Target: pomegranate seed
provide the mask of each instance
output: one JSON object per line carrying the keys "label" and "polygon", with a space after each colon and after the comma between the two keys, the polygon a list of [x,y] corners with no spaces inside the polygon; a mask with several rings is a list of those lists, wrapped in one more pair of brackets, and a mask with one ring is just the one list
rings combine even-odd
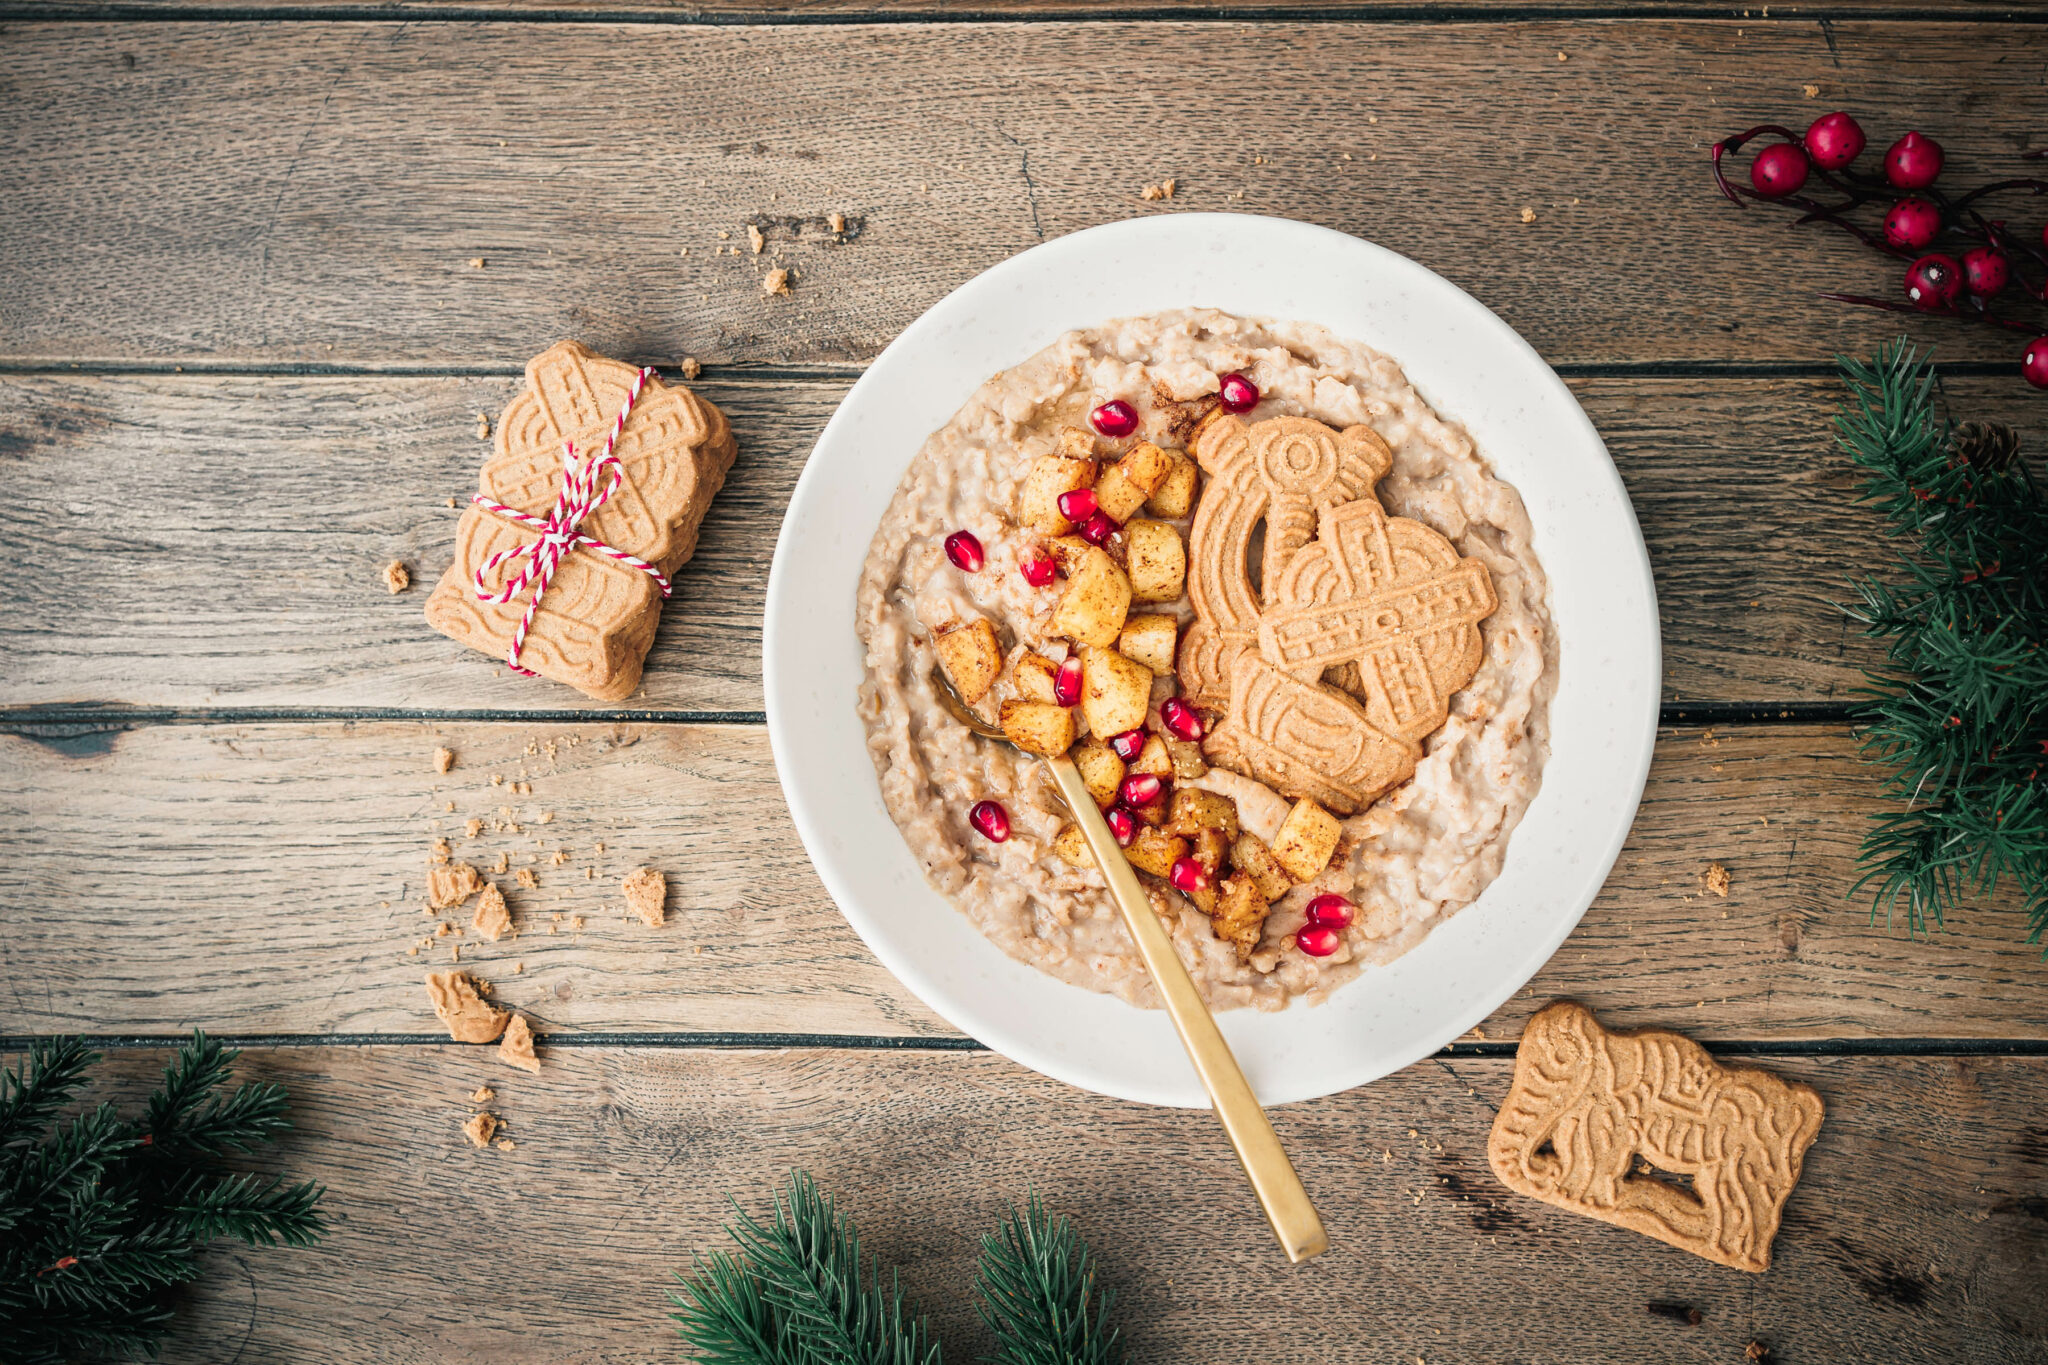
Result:
{"label": "pomegranate seed", "polygon": [[1200,740],[1205,735],[1206,725],[1198,712],[1181,697],[1172,697],[1163,702],[1160,709],[1161,723],[1176,737],[1184,741],[1192,742]]}
{"label": "pomegranate seed", "polygon": [[1347,899],[1333,893],[1327,893],[1313,898],[1305,909],[1310,924],[1334,930],[1340,930],[1349,926],[1353,920],[1356,907]]}
{"label": "pomegranate seed", "polygon": [[1241,373],[1232,372],[1221,377],[1219,387],[1220,404],[1227,412],[1236,413],[1247,411],[1256,406],[1260,399],[1260,389]]}
{"label": "pomegranate seed", "polygon": [[1138,826],[1136,818],[1121,806],[1113,806],[1104,815],[1105,821],[1119,846],[1128,847],[1135,837]]}
{"label": "pomegranate seed", "polygon": [[1110,737],[1107,741],[1110,748],[1126,763],[1134,760],[1142,750],[1146,736],[1142,729],[1135,729]]}
{"label": "pomegranate seed", "polygon": [[1133,807],[1148,806],[1160,799],[1164,784],[1158,776],[1148,773],[1135,773],[1124,778],[1118,791],[1123,804]]}
{"label": "pomegranate seed", "polygon": [[1185,856],[1178,859],[1171,867],[1169,879],[1174,888],[1190,895],[1209,889],[1212,883],[1211,875],[1195,858]]}
{"label": "pomegranate seed", "polygon": [[1137,429],[1139,418],[1135,409],[1128,403],[1122,400],[1111,400],[1097,407],[1091,412],[1090,419],[1096,430],[1106,437],[1120,438],[1130,435]]}
{"label": "pomegranate seed", "polygon": [[2022,365],[2023,376],[2031,386],[2042,389],[2048,389],[2048,335],[2030,341],[2023,354]]}
{"label": "pomegranate seed", "polygon": [[985,561],[983,546],[976,536],[965,530],[960,530],[947,537],[944,543],[945,552],[952,563],[964,572],[973,573],[980,571]]}
{"label": "pomegranate seed", "polygon": [[1845,112],[1838,111],[1821,116],[1809,128],[1804,139],[1805,147],[1814,162],[1828,170],[1840,170],[1854,161],[1867,144],[1865,134],[1855,119]]}
{"label": "pomegranate seed", "polygon": [[2003,252],[1992,248],[1979,247],[1967,252],[1962,259],[1966,290],[1972,295],[1981,298],[1992,298],[2006,287],[2010,278],[2010,261]]}
{"label": "pomegranate seed", "polygon": [[973,827],[990,842],[999,843],[1007,841],[1011,833],[1010,821],[1005,808],[993,800],[981,800],[970,809],[969,819]]}
{"label": "pomegranate seed", "polygon": [[1070,657],[1060,664],[1055,674],[1054,687],[1056,700],[1063,707],[1073,707],[1079,703],[1082,693],[1082,664],[1078,656]]}
{"label": "pomegranate seed", "polygon": [[1104,544],[1120,529],[1118,524],[1105,512],[1098,510],[1086,519],[1078,529],[1079,535],[1091,544],[1099,546]]}
{"label": "pomegranate seed", "polygon": [[1306,925],[1295,934],[1295,942],[1300,951],[1312,957],[1328,957],[1335,952],[1341,941],[1340,933],[1335,929],[1324,925]]}
{"label": "pomegranate seed", "polygon": [[1049,555],[1041,553],[1028,555],[1019,561],[1019,573],[1033,587],[1042,587],[1052,582],[1056,573],[1056,561]]}
{"label": "pomegranate seed", "polygon": [[1098,506],[1096,494],[1090,489],[1073,489],[1058,496],[1057,505],[1061,516],[1070,522],[1082,522],[1094,514]]}
{"label": "pomegranate seed", "polygon": [[1893,186],[1902,190],[1914,190],[1926,187],[1938,177],[1945,159],[1943,150],[1939,144],[1916,131],[1910,131],[1888,150],[1884,164],[1886,177]]}
{"label": "pomegranate seed", "polygon": [[1762,150],[1751,163],[1750,173],[1753,186],[1759,195],[1771,199],[1782,198],[1800,190],[1809,176],[1810,164],[1807,155],[1800,147],[1789,143],[1777,143]]}

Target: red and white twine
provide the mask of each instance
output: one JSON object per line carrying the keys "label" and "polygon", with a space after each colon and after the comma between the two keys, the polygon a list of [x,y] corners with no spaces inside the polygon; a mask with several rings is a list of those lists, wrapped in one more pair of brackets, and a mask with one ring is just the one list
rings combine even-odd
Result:
{"label": "red and white twine", "polygon": [[[670,594],[670,580],[654,566],[633,555],[579,531],[582,522],[602,507],[617,491],[623,482],[623,468],[614,455],[615,446],[652,370],[642,368],[637,374],[597,457],[579,465],[572,442],[564,442],[563,473],[555,505],[545,519],[496,502],[479,493],[472,496],[473,504],[540,533],[538,541],[495,553],[480,566],[475,575],[476,597],[484,603],[506,603],[532,585],[532,596],[514,632],[506,661],[516,673],[537,676],[519,663],[524,640],[557,567],[566,556],[579,549],[588,549],[652,576],[665,600]],[[495,592],[486,586],[486,576],[503,564],[523,557],[529,560]],[[597,481],[609,467],[610,481],[599,493]]]}

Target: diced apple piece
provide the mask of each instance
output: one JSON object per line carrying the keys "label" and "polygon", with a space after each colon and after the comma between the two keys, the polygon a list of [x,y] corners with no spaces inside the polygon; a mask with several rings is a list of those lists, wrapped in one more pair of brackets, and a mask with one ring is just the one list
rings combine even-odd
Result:
{"label": "diced apple piece", "polygon": [[1231,846],[1230,859],[1234,868],[1251,879],[1268,901],[1277,900],[1291,888],[1292,882],[1263,840],[1249,831],[1242,831]]}
{"label": "diced apple piece", "polygon": [[1155,674],[1162,676],[1175,672],[1175,657],[1179,630],[1176,618],[1163,614],[1143,614],[1128,617],[1118,640],[1118,650],[1126,656],[1144,665]]}
{"label": "diced apple piece", "polygon": [[1093,868],[1097,866],[1092,851],[1077,825],[1067,824],[1061,829],[1052,842],[1052,849],[1056,856],[1078,868]]}
{"label": "diced apple piece", "polygon": [[1073,759],[1085,785],[1099,807],[1107,808],[1116,802],[1120,785],[1126,773],[1125,763],[1102,739],[1090,737],[1074,750]]}
{"label": "diced apple piece", "polygon": [[1249,877],[1238,875],[1222,882],[1220,903],[1212,918],[1214,930],[1218,938],[1233,944],[1241,960],[1247,960],[1259,944],[1270,905]]}
{"label": "diced apple piece", "polygon": [[[1124,572],[1104,551],[1091,546],[1070,574],[1067,590],[1052,615],[1050,625],[1052,632],[1091,646],[1110,646],[1115,643],[1125,623],[1131,599],[1131,584]],[[1109,733],[1096,726],[1091,716],[1089,724],[1096,734]]]}
{"label": "diced apple piece", "polygon": [[1122,523],[1132,517],[1163,484],[1173,468],[1173,456],[1150,442],[1141,442],[1101,475],[1095,486],[1099,508],[1114,520]]}
{"label": "diced apple piece", "polygon": [[1217,876],[1230,845],[1230,838],[1223,829],[1212,827],[1206,827],[1199,830],[1193,838],[1190,856],[1194,857],[1213,877]]}
{"label": "diced apple piece", "polygon": [[1073,712],[1054,703],[1016,700],[1002,702],[999,714],[1000,724],[1004,734],[1013,744],[1027,752],[1047,757],[1065,753],[1075,740],[1075,722]]}
{"label": "diced apple piece", "polygon": [[1228,797],[1198,788],[1182,786],[1176,789],[1172,799],[1170,826],[1173,833],[1192,838],[1205,828],[1224,831],[1227,840],[1235,840],[1239,831],[1239,819],[1235,801]]}
{"label": "diced apple piece", "polygon": [[1150,670],[1110,649],[1090,647],[1082,653],[1082,695],[1080,706],[1092,735],[1112,736],[1143,726],[1147,715],[1153,678]]}
{"label": "diced apple piece", "polygon": [[1341,828],[1339,821],[1311,798],[1301,798],[1294,806],[1278,831],[1271,847],[1271,855],[1295,883],[1306,883],[1324,870],[1334,852]]}
{"label": "diced apple piece", "polygon": [[1169,802],[1163,794],[1159,799],[1144,805],[1127,807],[1140,822],[1148,826],[1163,827],[1167,822],[1169,814]]}
{"label": "diced apple piece", "polygon": [[1130,845],[1125,850],[1125,856],[1134,868],[1163,878],[1169,876],[1173,864],[1188,851],[1187,840],[1165,834],[1157,828],[1145,827],[1140,829]]}
{"label": "diced apple piece", "polygon": [[1213,918],[1219,909],[1220,897],[1216,883],[1212,881],[1207,885],[1190,890],[1179,888],[1174,888],[1190,900],[1205,914]]}
{"label": "diced apple piece", "polygon": [[1089,552],[1097,548],[1078,535],[1061,535],[1045,541],[1045,548],[1054,557],[1057,568],[1061,574],[1071,577]]}
{"label": "diced apple piece", "polygon": [[1096,439],[1094,434],[1083,428],[1068,426],[1060,431],[1058,453],[1067,459],[1093,461],[1096,453]]}
{"label": "diced apple piece", "polygon": [[1155,775],[1164,778],[1171,778],[1173,774],[1172,761],[1164,743],[1157,735],[1147,735],[1140,752],[1130,763],[1130,771]]}
{"label": "diced apple piece", "polygon": [[1026,652],[1021,654],[1011,666],[1013,678],[1020,698],[1032,702],[1057,703],[1055,681],[1058,665],[1044,656],[1033,652]]}
{"label": "diced apple piece", "polygon": [[1058,499],[1064,493],[1094,485],[1097,477],[1097,466],[1092,460],[1067,459],[1056,454],[1037,458],[1024,478],[1019,495],[1019,519],[1025,525],[1049,535],[1064,535],[1073,529],[1074,523],[1059,512]]}
{"label": "diced apple piece", "polygon": [[1198,742],[1167,739],[1165,743],[1173,761],[1175,778],[1184,781],[1204,776],[1209,769]]}
{"label": "diced apple piece", "polygon": [[1136,518],[1126,525],[1128,580],[1133,600],[1144,602],[1170,602],[1183,595],[1186,570],[1186,548],[1177,530],[1165,522]]}
{"label": "diced apple piece", "polygon": [[978,618],[970,625],[959,627],[935,636],[933,642],[942,666],[960,697],[970,705],[980,701],[992,688],[1001,670],[1003,653],[991,623],[986,618]]}
{"label": "diced apple piece", "polygon": [[1172,467],[1163,482],[1144,505],[1146,511],[1157,517],[1176,519],[1188,517],[1195,506],[1199,471],[1199,467],[1191,458],[1174,453]]}

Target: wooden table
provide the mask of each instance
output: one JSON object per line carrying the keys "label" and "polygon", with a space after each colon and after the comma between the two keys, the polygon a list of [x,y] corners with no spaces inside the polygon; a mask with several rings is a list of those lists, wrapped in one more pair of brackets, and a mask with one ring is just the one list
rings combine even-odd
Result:
{"label": "wooden table", "polygon": [[[1284,1],[1251,9],[985,0],[971,21],[916,0],[479,0],[457,7],[320,0],[9,0],[0,10],[0,462],[9,474],[0,700],[0,1047],[67,1030],[95,1035],[131,1094],[195,1024],[237,1040],[245,1073],[290,1084],[298,1130],[273,1159],[326,1182],[336,1230],[317,1251],[219,1252],[175,1342],[175,1360],[631,1361],[673,1358],[661,1289],[727,1213],[800,1164],[841,1194],[965,1360],[986,1344],[962,1289],[977,1236],[1030,1186],[1072,1215],[1104,1256],[1138,1361],[1735,1362],[1758,1339],[1782,1362],[2048,1361],[2048,968],[2009,906],[1979,906],[1922,942],[1871,924],[1848,888],[1874,782],[1852,751],[1847,703],[1872,652],[1828,602],[1887,553],[1827,438],[1833,353],[1870,351],[1897,320],[1816,301],[1817,289],[1889,290],[1889,267],[1849,244],[1719,200],[1704,152],[1724,132],[1849,106],[1881,147],[1907,125],[1937,134],[1961,176],[2005,175],[2040,137],[2041,11],[1946,0],[1736,6]],[[864,362],[945,291],[1035,241],[1129,215],[1223,209],[1285,214],[1368,236],[1449,275],[1520,329],[1571,384],[1614,452],[1651,546],[1663,616],[1667,722],[1636,829],[1605,890],[1554,960],[1474,1038],[1375,1086],[1276,1113],[1337,1246],[1305,1269],[1281,1265],[1212,1121],[1067,1091],[965,1041],[888,977],[833,910],[788,824],[762,725],[757,621],[777,521],[810,443]],[[386,561],[437,576],[483,449],[474,426],[515,392],[523,359],[563,335],[673,372],[695,356],[743,452],[661,628],[643,692],[618,709],[498,672],[425,628],[422,590],[386,595]],[[1505,1193],[1486,1171],[1484,1139],[1530,1010],[1568,994],[1618,1025],[1665,1024],[1820,1088],[1830,1109],[1766,1276],[1752,1278]],[[437,834],[480,863],[541,857],[516,942],[421,938],[424,855]],[[546,1031],[538,1077],[445,1040],[419,982],[450,947]],[[2005,339],[1928,324],[1959,412],[2044,429]],[[643,862],[671,873],[672,923],[658,932],[622,921],[617,877]],[[474,1151],[457,1130],[488,1081],[517,1150]],[[1701,894],[1710,860],[1733,874],[1725,901]],[[792,297],[762,294],[770,266],[794,271]]]}

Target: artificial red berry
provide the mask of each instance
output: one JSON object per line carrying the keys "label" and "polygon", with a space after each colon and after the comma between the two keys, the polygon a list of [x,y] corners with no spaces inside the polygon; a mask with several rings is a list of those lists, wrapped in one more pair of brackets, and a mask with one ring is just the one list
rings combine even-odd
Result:
{"label": "artificial red berry", "polygon": [[2048,336],[2034,338],[2028,345],[2022,358],[2022,373],[2028,383],[2037,388],[2048,389]]}
{"label": "artificial red berry", "polygon": [[1083,522],[1097,511],[1098,501],[1095,493],[1090,489],[1073,489],[1060,495],[1056,501],[1061,516],[1070,522]]}
{"label": "artificial red berry", "polygon": [[1295,933],[1295,942],[1300,951],[1307,955],[1320,958],[1332,955],[1337,950],[1342,938],[1336,929],[1310,923]]}
{"label": "artificial red berry", "polygon": [[1219,399],[1224,410],[1235,413],[1247,411],[1256,406],[1260,399],[1260,390],[1251,380],[1241,373],[1234,372],[1222,376],[1219,383]]}
{"label": "artificial red berry", "polygon": [[1170,697],[1161,704],[1160,713],[1161,721],[1165,728],[1177,738],[1189,742],[1201,740],[1207,726],[1197,711],[1181,697]]}
{"label": "artificial red berry", "polygon": [[1856,159],[1866,145],[1866,137],[1858,122],[1846,112],[1836,111],[1822,116],[1809,127],[1804,139],[1805,148],[1815,164],[1830,171],[1843,169]]}
{"label": "artificial red berry", "polygon": [[1009,840],[1011,830],[1009,818],[1004,806],[992,800],[981,800],[972,807],[969,814],[970,823],[984,837],[995,844]]}
{"label": "artificial red berry", "polygon": [[963,572],[974,573],[980,571],[985,561],[982,543],[970,531],[960,530],[947,537],[944,543],[944,549],[950,561]]}
{"label": "artificial red berry", "polygon": [[1019,560],[1019,573],[1033,587],[1042,587],[1052,582],[1056,574],[1057,563],[1051,555],[1036,551]]}
{"label": "artificial red berry", "polygon": [[1120,806],[1112,806],[1104,815],[1105,822],[1119,846],[1128,847],[1135,837],[1138,825],[1136,818],[1127,810]]}
{"label": "artificial red berry", "polygon": [[1128,403],[1122,400],[1111,400],[1098,406],[1091,412],[1090,419],[1095,429],[1105,437],[1120,438],[1130,435],[1137,429],[1139,419],[1136,410]]}
{"label": "artificial red berry", "polygon": [[1055,673],[1054,690],[1058,704],[1063,707],[1073,707],[1079,703],[1082,693],[1082,665],[1079,656],[1068,657],[1061,663]]}
{"label": "artificial red berry", "polygon": [[1212,882],[1211,873],[1194,858],[1185,856],[1178,859],[1170,869],[1169,880],[1175,889],[1190,895],[1210,889]]}
{"label": "artificial red berry", "polygon": [[2010,263],[2005,254],[1995,248],[1979,247],[1968,251],[1962,259],[1965,290],[1973,296],[1985,299],[1995,296],[2008,285],[2010,277]]}
{"label": "artificial red berry", "polygon": [[1788,143],[1777,143],[1763,149],[1752,161],[1750,171],[1753,186],[1759,195],[1771,199],[1782,198],[1799,190],[1807,180],[1810,168],[1807,156],[1798,146]]}
{"label": "artificial red berry", "polygon": [[1131,807],[1149,806],[1161,797],[1165,785],[1157,775],[1149,773],[1134,773],[1125,777],[1120,785],[1119,794],[1122,803]]}
{"label": "artificial red berry", "polygon": [[1930,254],[1915,261],[1907,270],[1904,287],[1907,297],[1919,308],[1929,311],[1939,311],[1952,307],[1961,293],[1963,281],[1962,269],[1953,258],[1938,254]]}
{"label": "artificial red berry", "polygon": [[1333,893],[1325,893],[1312,899],[1306,908],[1305,913],[1310,924],[1338,930],[1348,927],[1354,918],[1356,907],[1348,899]]}
{"label": "artificial red berry", "polygon": [[1098,509],[1083,521],[1078,528],[1078,534],[1091,545],[1102,546],[1119,530],[1119,524],[1105,512]]}
{"label": "artificial red berry", "polygon": [[1929,201],[1917,198],[1907,198],[1896,203],[1886,216],[1883,229],[1886,240],[1892,245],[1903,250],[1921,250],[1932,244],[1941,229],[1942,219],[1940,211]]}
{"label": "artificial red berry", "polygon": [[1916,131],[1910,131],[1888,150],[1885,160],[1885,176],[1893,186],[1902,190],[1914,190],[1926,187],[1938,177],[1944,162],[1944,152],[1939,144]]}
{"label": "artificial red berry", "polygon": [[1110,748],[1126,763],[1134,760],[1143,749],[1146,736],[1143,730],[1135,728],[1111,737],[1107,741]]}

